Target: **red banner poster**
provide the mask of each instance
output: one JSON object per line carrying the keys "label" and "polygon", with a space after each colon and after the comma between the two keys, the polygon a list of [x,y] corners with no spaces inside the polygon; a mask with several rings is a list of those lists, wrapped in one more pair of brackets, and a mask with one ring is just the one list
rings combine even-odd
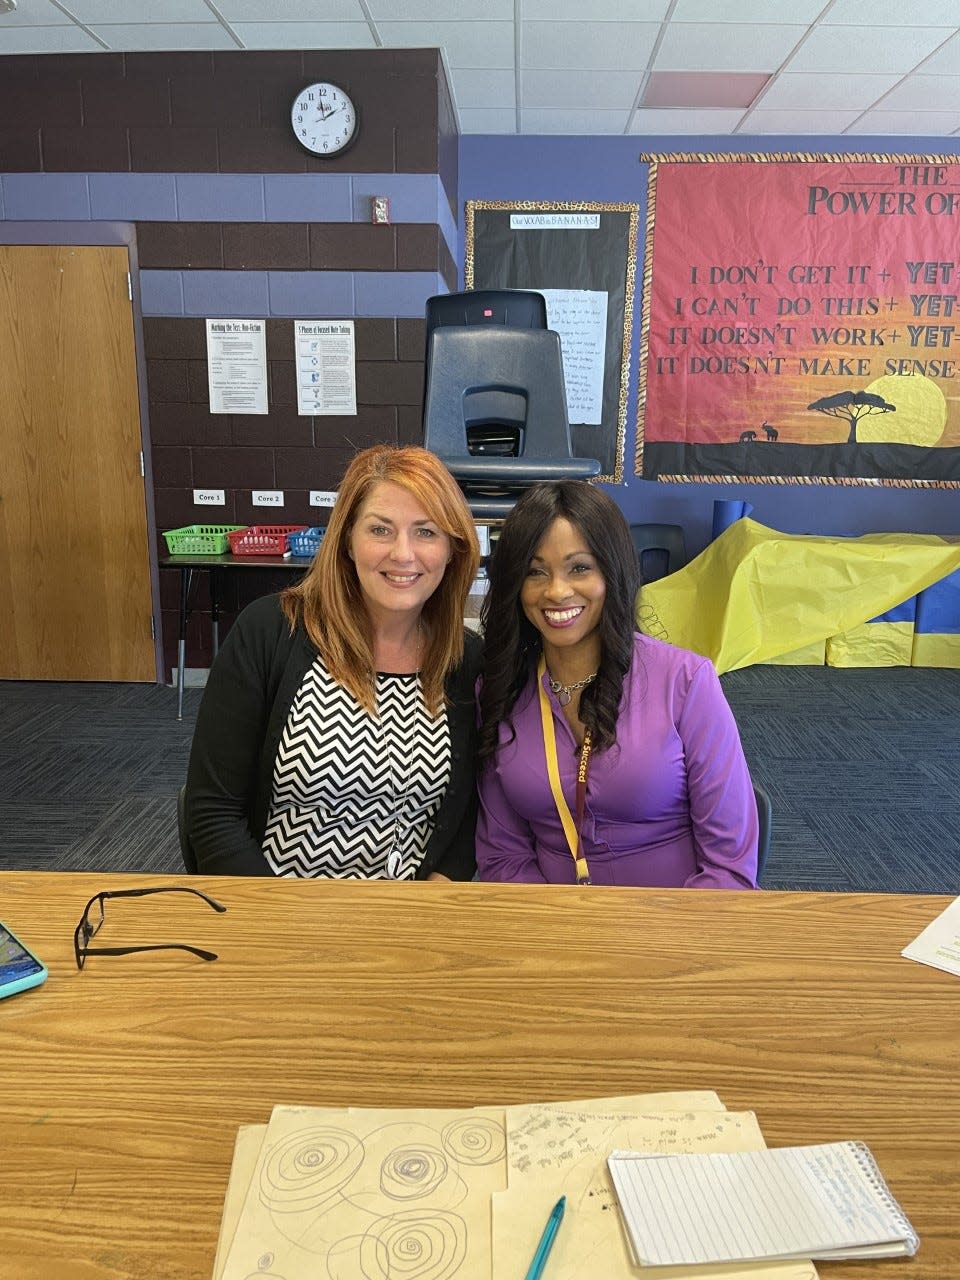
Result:
{"label": "red banner poster", "polygon": [[891,157],[719,156],[640,157],[650,164],[638,406],[637,473],[648,479],[960,487],[960,164],[955,157]]}

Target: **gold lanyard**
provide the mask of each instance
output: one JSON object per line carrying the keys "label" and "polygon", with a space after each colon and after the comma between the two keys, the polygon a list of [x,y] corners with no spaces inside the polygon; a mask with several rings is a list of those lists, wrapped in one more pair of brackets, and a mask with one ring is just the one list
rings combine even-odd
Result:
{"label": "gold lanyard", "polygon": [[542,682],[546,670],[545,657],[541,655],[537,671],[537,677],[547,771],[553,797],[569,848],[575,864],[577,884],[587,885],[591,883],[588,865],[582,846],[582,828],[584,815],[586,787],[591,747],[591,739],[589,729],[585,732],[583,744],[580,751],[577,780],[577,817],[575,821],[562,790],[559,768],[552,709]]}

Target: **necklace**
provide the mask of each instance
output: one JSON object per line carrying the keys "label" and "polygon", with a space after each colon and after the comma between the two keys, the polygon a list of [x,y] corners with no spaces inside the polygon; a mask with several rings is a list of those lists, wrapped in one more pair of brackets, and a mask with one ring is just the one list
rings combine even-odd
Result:
{"label": "necklace", "polygon": [[[413,765],[412,759],[407,760],[406,770],[402,777],[395,777],[391,755],[386,739],[382,718],[379,723],[381,744],[388,769],[388,780],[390,788],[390,802],[394,812],[394,823],[390,846],[386,861],[387,875],[393,879],[399,879],[403,868],[403,857],[401,823],[403,812],[409,793],[409,786]],[[418,618],[417,635],[415,684],[418,703],[422,693],[420,677],[420,656],[422,640],[422,624]]]}
{"label": "necklace", "polygon": [[590,684],[596,678],[597,670],[595,672],[576,682],[569,684],[564,684],[550,676],[548,671],[548,679],[551,690],[556,694],[561,707],[567,706],[571,700],[572,694]]}

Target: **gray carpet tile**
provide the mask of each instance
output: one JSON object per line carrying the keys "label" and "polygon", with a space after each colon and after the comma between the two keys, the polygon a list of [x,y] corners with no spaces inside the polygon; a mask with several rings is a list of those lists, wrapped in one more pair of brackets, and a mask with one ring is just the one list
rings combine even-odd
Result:
{"label": "gray carpet tile", "polygon": [[78,837],[60,860],[58,869],[80,871],[182,873],[184,869],[176,833],[176,799],[168,794],[164,799],[127,798],[117,801],[100,818],[98,822]]}
{"label": "gray carpet tile", "polygon": [[[770,889],[960,893],[960,840],[953,834],[960,805],[960,671],[759,666],[725,674],[721,681],[737,719],[750,768],[773,800],[772,846],[763,882]],[[0,867],[179,873],[174,799],[186,773],[193,723],[203,691],[185,689],[183,721],[176,721],[176,691],[154,685],[0,682]]]}

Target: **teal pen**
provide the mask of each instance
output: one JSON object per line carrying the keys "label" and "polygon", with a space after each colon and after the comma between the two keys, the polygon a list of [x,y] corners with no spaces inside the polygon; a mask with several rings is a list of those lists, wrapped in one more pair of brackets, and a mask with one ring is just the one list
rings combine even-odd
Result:
{"label": "teal pen", "polygon": [[561,1196],[551,1212],[531,1263],[526,1273],[524,1280],[539,1280],[543,1273],[546,1262],[565,1211],[565,1196]]}

